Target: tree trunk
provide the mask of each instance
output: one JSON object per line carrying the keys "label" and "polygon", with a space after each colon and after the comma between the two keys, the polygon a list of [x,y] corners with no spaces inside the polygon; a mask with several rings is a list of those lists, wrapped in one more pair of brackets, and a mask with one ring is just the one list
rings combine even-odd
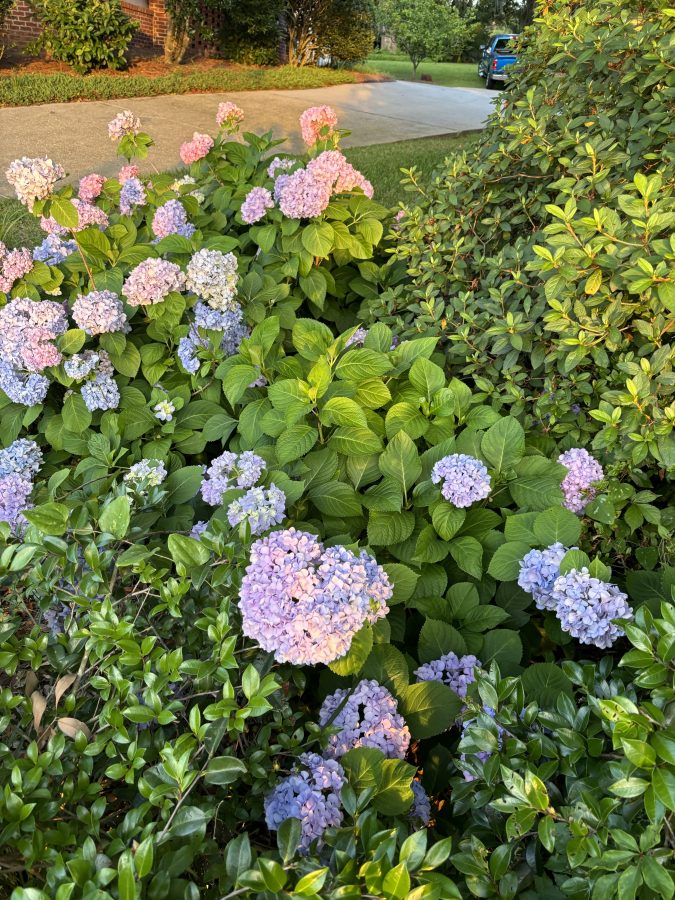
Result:
{"label": "tree trunk", "polygon": [[178,29],[171,17],[168,21],[167,33],[164,44],[164,62],[171,64],[181,64],[190,43],[190,37],[187,28]]}

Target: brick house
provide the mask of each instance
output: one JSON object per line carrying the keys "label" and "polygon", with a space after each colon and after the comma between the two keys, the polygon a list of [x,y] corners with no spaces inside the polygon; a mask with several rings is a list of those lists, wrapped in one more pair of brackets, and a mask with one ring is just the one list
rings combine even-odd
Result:
{"label": "brick house", "polygon": [[[132,47],[143,48],[162,48],[167,30],[167,16],[164,0],[121,0],[122,9],[132,18],[139,22],[140,28],[133,40]],[[4,42],[10,47],[21,48],[39,35],[41,25],[34,15],[27,0],[16,0],[6,19],[3,34]],[[205,49],[197,39],[193,44],[193,49]],[[215,19],[210,25],[217,26]]]}

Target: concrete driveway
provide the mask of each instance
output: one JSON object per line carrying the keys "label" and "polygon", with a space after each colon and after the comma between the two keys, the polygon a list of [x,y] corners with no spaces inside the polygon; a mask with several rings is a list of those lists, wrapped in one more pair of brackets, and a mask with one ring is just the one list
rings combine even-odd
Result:
{"label": "concrete driveway", "polygon": [[[0,174],[17,157],[47,155],[62,164],[73,180],[93,171],[110,177],[118,171],[120,162],[107,135],[107,123],[120,110],[129,108],[141,117],[144,129],[154,137],[155,145],[142,167],[145,172],[161,171],[181,165],[178,153],[180,143],[191,138],[194,131],[214,133],[216,127],[214,117],[219,102],[230,99],[241,106],[246,115],[245,128],[253,132],[273,131],[275,136],[288,138],[281,149],[300,150],[302,146],[298,123],[299,114],[309,106],[329,104],[338,112],[341,127],[353,132],[344,145],[359,146],[458,132],[482,127],[499,92],[476,88],[449,88],[436,85],[395,81],[343,85],[309,90],[236,92],[228,94],[189,94],[90,102],[54,104],[0,109]],[[12,195],[4,177],[0,177],[0,194]]]}

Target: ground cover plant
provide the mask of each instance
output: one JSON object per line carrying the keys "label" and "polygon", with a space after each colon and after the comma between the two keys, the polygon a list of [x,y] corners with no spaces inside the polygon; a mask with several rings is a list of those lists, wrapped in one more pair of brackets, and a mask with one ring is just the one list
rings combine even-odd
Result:
{"label": "ground cover plant", "polygon": [[674,735],[672,726],[674,590],[667,467],[653,455],[632,471],[611,448],[537,423],[459,371],[443,335],[389,315],[363,324],[364,313],[416,286],[396,250],[412,207],[395,216],[339,149],[339,123],[330,107],[308,109],[299,122],[308,152],[299,157],[282,154],[270,137],[246,133],[244,112],[229,102],[216,109],[216,135],[197,134],[180,149],[188,174],[140,177],[132,160],[152,152],[152,140],[131,110],[121,111],[108,128],[121,159],[117,179],[88,175],[75,187],[62,187],[59,161],[25,157],[12,163],[6,177],[46,234],[34,252],[0,248],[0,429],[0,576],[2,583],[0,718],[0,886],[12,900],[59,898],[254,898],[673,897]]}

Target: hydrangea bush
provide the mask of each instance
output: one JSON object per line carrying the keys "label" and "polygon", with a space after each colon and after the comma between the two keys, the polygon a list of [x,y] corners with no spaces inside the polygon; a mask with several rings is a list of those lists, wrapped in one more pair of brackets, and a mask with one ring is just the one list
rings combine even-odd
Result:
{"label": "hydrangea bush", "polygon": [[[599,873],[616,848],[645,855],[629,867],[657,896],[672,897],[671,861],[661,834],[675,805],[670,787],[668,640],[673,570],[663,564],[671,538],[661,497],[639,482],[625,484],[600,449],[519,421],[451,372],[438,335],[402,335],[383,322],[359,325],[361,302],[395,289],[404,272],[386,259],[391,212],[378,205],[371,185],[341,156],[336,115],[325,107],[308,110],[300,122],[308,152],[284,156],[270,136],[237,135],[245,114],[231,103],[216,112],[217,135],[198,134],[181,149],[186,175],[143,177],[133,160],[148,155],[153,142],[132,110],[121,111],[108,132],[124,164],[114,180],[92,175],[59,190],[64,171],[56,161],[25,158],[10,166],[8,177],[51,241],[32,253],[3,254],[0,317],[0,576],[4,590],[0,626],[0,763],[3,772],[0,886],[14,900],[113,898],[410,897],[581,895],[574,865],[622,898],[624,888]],[[628,697],[658,686],[646,718],[634,703],[603,719],[599,700],[622,693],[605,680],[631,639],[627,665],[643,662],[649,673],[620,687]],[[591,777],[603,752],[614,770],[581,790],[562,781]],[[571,698],[584,694],[589,712],[577,713]]]}

